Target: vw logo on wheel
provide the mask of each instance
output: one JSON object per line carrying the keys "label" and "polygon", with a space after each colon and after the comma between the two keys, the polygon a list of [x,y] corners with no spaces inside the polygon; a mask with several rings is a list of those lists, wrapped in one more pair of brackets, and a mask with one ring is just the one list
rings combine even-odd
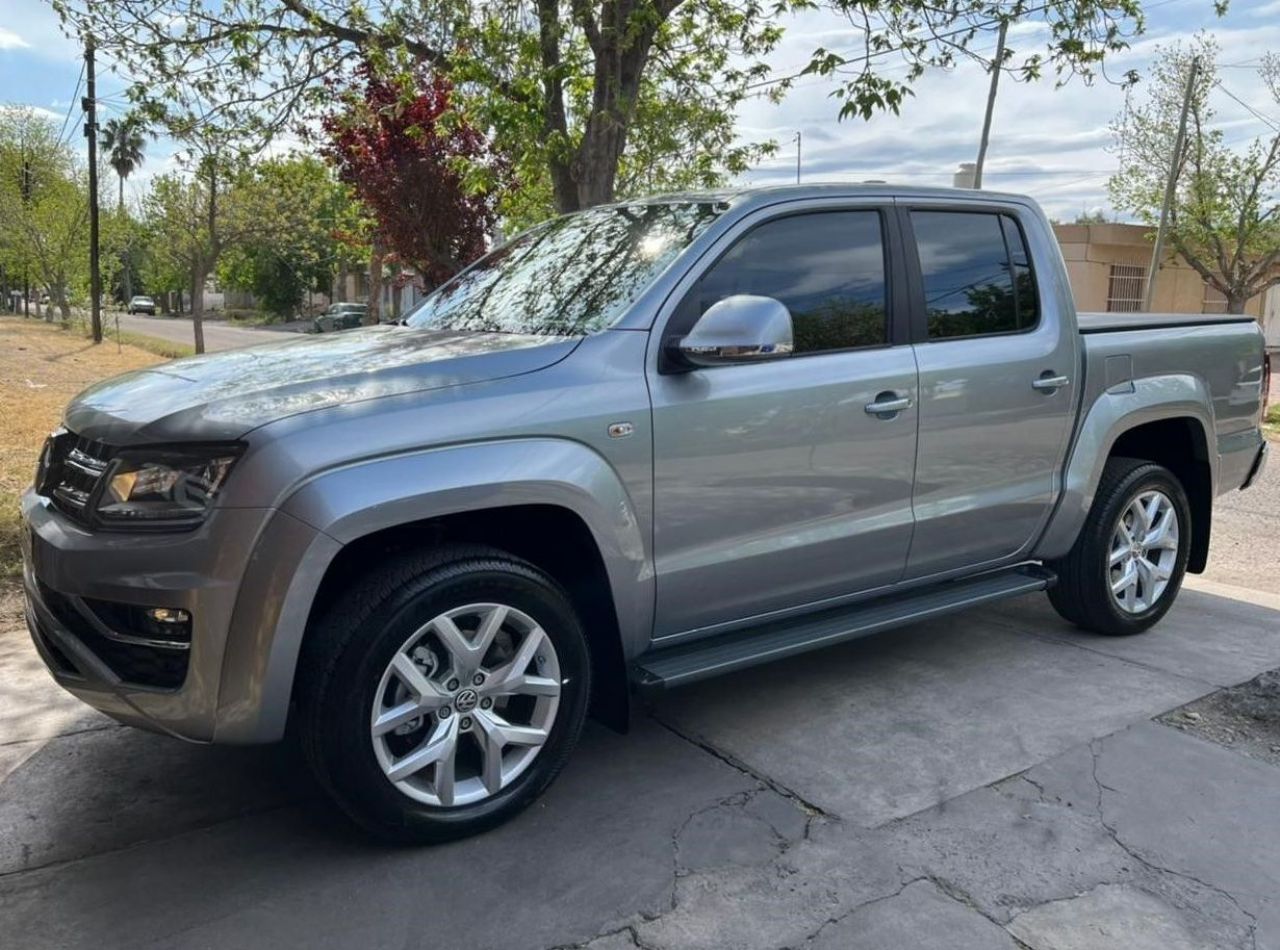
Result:
{"label": "vw logo on wheel", "polygon": [[478,695],[473,689],[466,689],[457,694],[455,701],[456,710],[461,713],[465,713],[474,709],[478,702]]}

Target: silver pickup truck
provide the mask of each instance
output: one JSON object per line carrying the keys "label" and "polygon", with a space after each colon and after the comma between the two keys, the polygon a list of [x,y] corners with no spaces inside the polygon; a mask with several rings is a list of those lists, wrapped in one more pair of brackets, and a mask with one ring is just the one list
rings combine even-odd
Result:
{"label": "silver pickup truck", "polygon": [[262,744],[295,730],[323,788],[366,829],[398,840],[437,841],[485,829],[531,803],[564,765],[588,713],[623,728],[632,688],[662,689],[1029,591],[1045,590],[1062,615],[1086,629],[1119,636],[1146,630],[1172,606],[1185,572],[1204,570],[1215,495],[1249,486],[1267,457],[1259,426],[1267,383],[1262,334],[1249,316],[1077,315],[1054,234],[1035,203],[1015,195],[873,186],[818,186],[655,198],[560,217],[507,242],[430,296],[402,324],[310,337],[154,366],[92,387],[73,402],[43,451],[34,487],[24,495],[26,616],[38,650],[60,685],[118,720],[198,742]]}

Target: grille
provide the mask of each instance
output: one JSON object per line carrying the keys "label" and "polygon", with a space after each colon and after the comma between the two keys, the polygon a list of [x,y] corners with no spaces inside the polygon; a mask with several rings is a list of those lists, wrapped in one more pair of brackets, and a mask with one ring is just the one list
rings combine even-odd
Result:
{"label": "grille", "polygon": [[71,432],[59,431],[50,436],[43,455],[37,481],[39,492],[52,500],[59,509],[76,520],[86,522],[88,505],[110,462],[112,449],[107,445],[80,437]]}

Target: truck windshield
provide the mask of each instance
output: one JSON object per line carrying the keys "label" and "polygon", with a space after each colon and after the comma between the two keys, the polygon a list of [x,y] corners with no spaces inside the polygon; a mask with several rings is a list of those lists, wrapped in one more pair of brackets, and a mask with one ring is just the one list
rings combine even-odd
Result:
{"label": "truck windshield", "polygon": [[544,335],[580,336],[602,329],[615,322],[653,279],[723,211],[722,204],[692,201],[603,207],[555,219],[522,234],[498,248],[427,297],[404,320],[410,327]]}

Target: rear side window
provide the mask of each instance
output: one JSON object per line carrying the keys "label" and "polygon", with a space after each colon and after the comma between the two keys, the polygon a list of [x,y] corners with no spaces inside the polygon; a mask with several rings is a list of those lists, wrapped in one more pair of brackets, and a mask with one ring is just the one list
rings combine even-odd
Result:
{"label": "rear side window", "polygon": [[773,297],[787,306],[793,318],[795,353],[812,353],[886,344],[888,340],[884,249],[880,214],[875,211],[833,211],[801,214],[769,221],[748,232],[704,274],[682,305],[678,320],[686,329],[713,304],[731,295],[746,294]]}
{"label": "rear side window", "polygon": [[911,217],[921,268],[929,340],[1014,332],[1034,327],[1038,320],[1037,294],[1026,245],[1020,229],[1011,216],[989,213],[937,211],[913,211]]}

